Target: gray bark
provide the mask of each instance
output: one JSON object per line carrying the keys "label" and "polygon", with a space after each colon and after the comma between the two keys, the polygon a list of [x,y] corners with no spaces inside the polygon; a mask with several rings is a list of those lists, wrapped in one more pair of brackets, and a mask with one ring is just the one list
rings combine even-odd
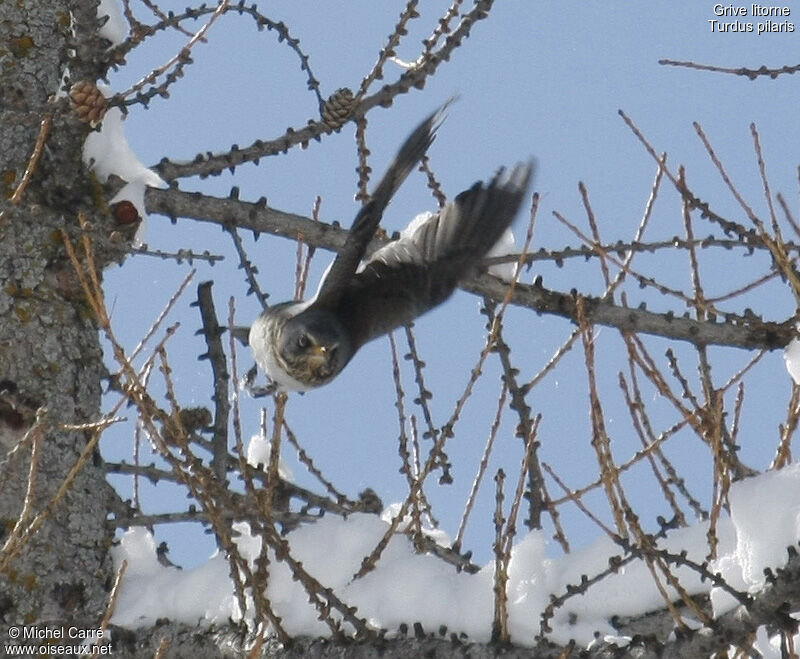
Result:
{"label": "gray bark", "polygon": [[[17,206],[7,201],[21,181],[38,136],[42,119],[56,108],[47,100],[56,93],[69,54],[73,18],[79,58],[69,64],[72,75],[97,76],[96,66],[86,56],[96,43],[96,3],[59,0],[31,0],[24,2],[0,2],[0,168],[4,217],[0,224],[0,452],[2,477],[0,495],[0,535],[5,543],[20,516],[27,487],[31,449],[30,441],[5,458],[33,425],[38,410],[46,410],[32,515],[44,510],[85,446],[90,433],[61,430],[59,425],[87,423],[99,419],[103,365],[97,330],[85,303],[59,233],[62,229],[75,234],[79,211],[100,228],[109,221],[98,212],[91,193],[91,178],[81,163],[81,147],[88,128],[62,110],[56,111],[48,144],[31,183]],[[114,494],[105,481],[98,458],[88,463],[48,519],[0,577],[0,621],[6,624],[43,624],[48,621],[98,621],[107,603],[107,588],[114,573],[108,553],[112,536],[104,521]]]}

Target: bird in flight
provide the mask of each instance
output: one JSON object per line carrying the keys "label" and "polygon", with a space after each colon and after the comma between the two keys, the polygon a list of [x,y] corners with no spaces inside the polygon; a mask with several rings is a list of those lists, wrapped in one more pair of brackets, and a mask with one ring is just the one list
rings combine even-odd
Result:
{"label": "bird in flight", "polygon": [[452,294],[459,281],[473,272],[511,224],[527,191],[532,172],[532,163],[518,164],[509,172],[501,170],[486,184],[479,182],[460,194],[437,213],[403,232],[400,238],[377,250],[362,264],[366,250],[392,197],[432,144],[445,106],[424,120],[407,138],[368,201],[357,214],[344,245],[324,277],[314,298],[307,301],[291,301],[271,306],[255,320],[250,329],[249,340],[256,362],[280,390],[304,391],[327,384],[339,374],[364,344],[412,321],[443,302]]}

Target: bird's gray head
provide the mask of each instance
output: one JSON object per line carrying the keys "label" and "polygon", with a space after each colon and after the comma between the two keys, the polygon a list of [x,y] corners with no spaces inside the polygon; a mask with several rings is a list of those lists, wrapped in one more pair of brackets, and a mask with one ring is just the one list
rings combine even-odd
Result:
{"label": "bird's gray head", "polygon": [[309,309],[286,321],[284,325],[279,329],[276,344],[278,361],[290,377],[310,388],[320,386],[332,380],[344,367],[352,355],[352,349],[345,330],[336,316],[325,311]]}

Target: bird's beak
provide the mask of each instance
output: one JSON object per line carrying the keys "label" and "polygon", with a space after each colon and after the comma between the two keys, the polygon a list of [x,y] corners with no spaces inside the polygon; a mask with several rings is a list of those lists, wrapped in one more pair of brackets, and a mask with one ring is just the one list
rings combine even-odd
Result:
{"label": "bird's beak", "polygon": [[331,345],[312,345],[309,349],[309,356],[312,361],[322,365],[328,365],[331,361],[335,359],[336,351],[337,353],[338,344]]}

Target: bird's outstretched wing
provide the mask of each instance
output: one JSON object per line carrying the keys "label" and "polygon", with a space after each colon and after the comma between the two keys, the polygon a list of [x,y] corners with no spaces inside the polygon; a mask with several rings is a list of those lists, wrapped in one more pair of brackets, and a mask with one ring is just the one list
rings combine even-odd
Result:
{"label": "bird's outstretched wing", "polygon": [[432,144],[443,113],[450,101],[424,120],[408,137],[374,191],[370,199],[361,209],[356,216],[344,246],[337,256],[320,287],[317,298],[329,306],[334,305],[352,278],[365,253],[367,246],[374,236],[383,214],[392,197]]}
{"label": "bird's outstretched wing", "polygon": [[509,174],[502,170],[488,184],[478,183],[460,194],[438,214],[430,217],[410,233],[406,232],[400,239],[378,250],[360,272],[353,277],[340,296],[335,312],[348,331],[355,349],[372,339],[408,323],[448,298],[460,279],[468,275],[494,245],[512,222],[527,191],[533,168],[529,163],[515,166]]}

